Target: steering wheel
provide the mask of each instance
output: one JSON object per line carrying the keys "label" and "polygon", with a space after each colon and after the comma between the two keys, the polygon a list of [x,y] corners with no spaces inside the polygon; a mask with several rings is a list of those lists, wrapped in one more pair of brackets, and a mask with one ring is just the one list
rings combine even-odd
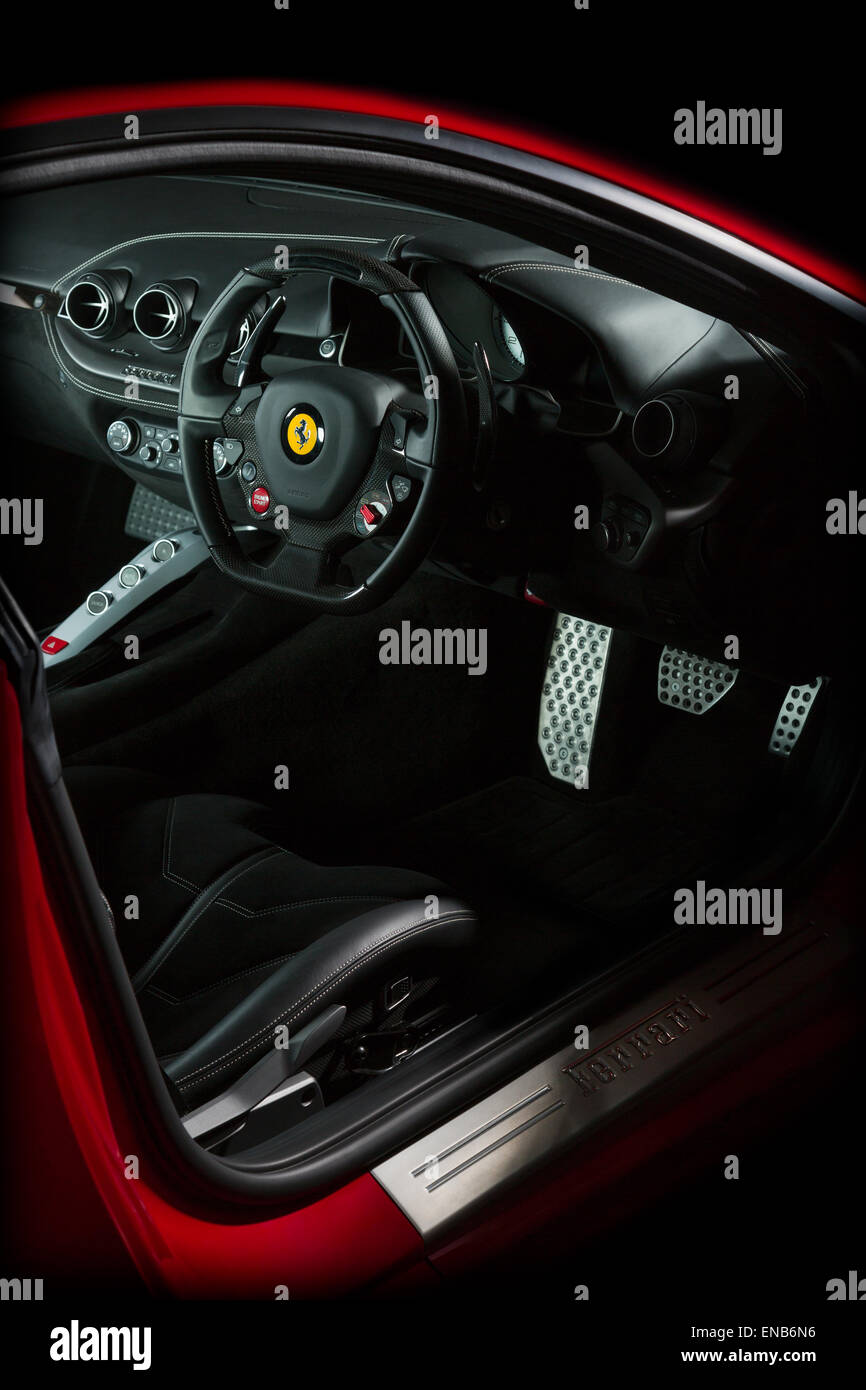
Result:
{"label": "steering wheel", "polygon": [[[190,502],[198,526],[220,571],[258,593],[298,600],[321,611],[351,615],[369,610],[391,595],[424,558],[442,522],[467,445],[466,409],[458,369],[443,327],[425,294],[392,264],[340,247],[301,245],[289,252],[279,270],[268,260],[239,271],[206,314],[189,348],[180,383],[179,438]],[[267,377],[260,365],[263,346],[285,307],[285,297],[277,293],[291,276],[310,271],[323,272],[371,292],[397,318],[417,362],[424,388],[413,393],[396,377],[325,361],[286,360],[286,370]],[[255,563],[244,554],[226,510],[220,487],[240,486],[249,523],[279,541],[267,563]],[[395,539],[365,579],[339,582],[340,560],[349,549],[380,533]],[[223,368],[242,319],[266,291],[271,303],[241,351],[234,386],[225,383]],[[222,452],[244,462],[225,484],[215,476],[213,445],[223,439]]]}

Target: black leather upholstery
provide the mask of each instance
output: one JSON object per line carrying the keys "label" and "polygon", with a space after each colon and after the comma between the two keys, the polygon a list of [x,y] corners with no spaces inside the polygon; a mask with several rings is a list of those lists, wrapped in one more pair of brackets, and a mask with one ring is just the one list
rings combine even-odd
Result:
{"label": "black leather upholstery", "polygon": [[510,289],[570,319],[585,331],[599,352],[617,405],[622,409],[633,410],[642,403],[663,373],[711,331],[715,321],[709,316],[638,286],[595,270],[551,262],[517,260],[486,270],[484,278],[492,284]]}
{"label": "black leather upholstery", "polygon": [[433,969],[438,974],[475,933],[476,916],[434,879],[400,868],[320,866],[297,856],[282,841],[286,834],[266,808],[238,798],[208,794],[166,795],[157,782],[111,769],[75,768],[65,777],[101,882],[113,910],[119,940],[157,1055],[187,1106],[196,1105],[220,1091],[268,1050],[280,1025],[296,1030],[334,1003],[354,1007],[373,998],[381,985],[404,973]]}

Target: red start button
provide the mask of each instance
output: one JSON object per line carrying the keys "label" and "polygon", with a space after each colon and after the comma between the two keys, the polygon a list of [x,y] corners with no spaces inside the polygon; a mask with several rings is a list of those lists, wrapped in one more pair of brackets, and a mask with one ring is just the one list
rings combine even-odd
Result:
{"label": "red start button", "polygon": [[68,641],[57,636],[52,635],[44,639],[41,645],[43,652],[50,654],[54,654],[58,653],[68,646]]}
{"label": "red start button", "polygon": [[252,509],[258,514],[262,514],[266,513],[270,505],[270,497],[267,489],[261,486],[254,489],[251,495],[250,501]]}

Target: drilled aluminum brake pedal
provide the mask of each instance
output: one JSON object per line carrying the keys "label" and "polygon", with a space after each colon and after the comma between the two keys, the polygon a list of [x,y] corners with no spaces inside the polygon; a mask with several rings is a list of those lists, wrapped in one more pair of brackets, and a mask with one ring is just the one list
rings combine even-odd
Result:
{"label": "drilled aluminum brake pedal", "polygon": [[723,661],[708,661],[703,657],[665,645],[659,660],[657,693],[659,702],[692,714],[701,715],[720,701],[734,686],[739,672]]}
{"label": "drilled aluminum brake pedal", "polygon": [[594,734],[598,718],[604,678],[612,635],[611,628],[559,612],[555,620],[539,711],[538,742],[550,775],[579,789],[588,786],[588,770]]}

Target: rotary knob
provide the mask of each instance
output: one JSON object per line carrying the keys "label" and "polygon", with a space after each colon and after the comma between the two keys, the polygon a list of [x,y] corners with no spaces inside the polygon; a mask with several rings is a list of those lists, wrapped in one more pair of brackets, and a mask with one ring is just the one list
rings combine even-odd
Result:
{"label": "rotary knob", "polygon": [[592,526],[590,534],[594,545],[600,551],[608,553],[614,552],[620,548],[622,538],[618,526],[613,521],[599,521]]}
{"label": "rotary knob", "polygon": [[119,418],[111,423],[106,432],[106,440],[110,448],[115,452],[125,454],[133,452],[138,444],[140,436],[139,426],[133,421]]}
{"label": "rotary knob", "polygon": [[367,494],[356,507],[355,516],[355,527],[357,534],[363,537],[370,536],[388,519],[392,506],[392,501],[389,495],[383,491],[375,491]]}
{"label": "rotary knob", "polygon": [[240,440],[227,438],[214,440],[213,449],[213,462],[215,475],[222,478],[233,472],[235,466],[243,454],[243,445]]}

